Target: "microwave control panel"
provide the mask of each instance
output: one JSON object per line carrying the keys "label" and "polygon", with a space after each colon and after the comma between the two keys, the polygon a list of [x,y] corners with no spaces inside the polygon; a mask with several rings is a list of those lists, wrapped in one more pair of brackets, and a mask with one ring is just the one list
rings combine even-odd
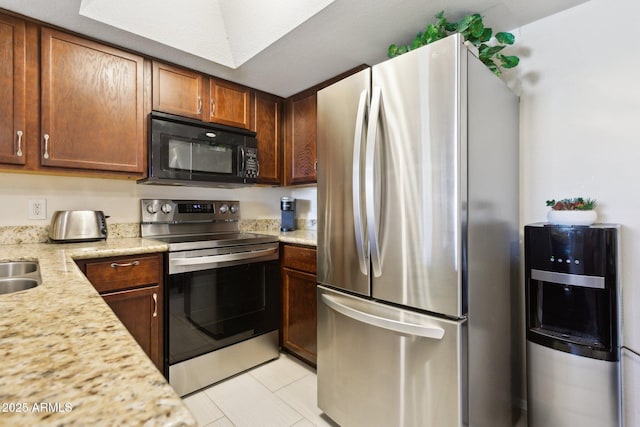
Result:
{"label": "microwave control panel", "polygon": [[252,147],[245,147],[245,153],[244,176],[246,178],[257,178],[259,174],[259,166],[257,156],[257,149]]}

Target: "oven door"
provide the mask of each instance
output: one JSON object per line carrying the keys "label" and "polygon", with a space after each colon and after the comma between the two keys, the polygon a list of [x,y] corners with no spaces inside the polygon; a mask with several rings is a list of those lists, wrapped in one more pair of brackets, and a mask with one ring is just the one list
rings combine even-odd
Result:
{"label": "oven door", "polygon": [[168,313],[168,365],[173,365],[278,329],[280,308],[278,243],[169,253],[169,270],[167,291]]}

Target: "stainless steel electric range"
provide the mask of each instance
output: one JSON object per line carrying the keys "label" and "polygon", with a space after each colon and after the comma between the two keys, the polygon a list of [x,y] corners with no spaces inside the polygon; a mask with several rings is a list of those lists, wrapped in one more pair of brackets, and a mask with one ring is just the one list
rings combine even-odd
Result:
{"label": "stainless steel electric range", "polygon": [[141,236],[168,243],[170,249],[165,256],[165,375],[178,394],[183,396],[247,369],[280,356],[278,347],[280,310],[279,244],[276,236],[240,232],[239,223],[241,214],[239,201],[141,199]]}

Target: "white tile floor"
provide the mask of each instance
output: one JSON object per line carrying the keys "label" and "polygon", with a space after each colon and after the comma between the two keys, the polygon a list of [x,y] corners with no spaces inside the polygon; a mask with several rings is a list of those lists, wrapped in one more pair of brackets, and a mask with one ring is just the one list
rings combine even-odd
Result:
{"label": "white tile floor", "polygon": [[282,353],[279,359],[254,368],[244,373],[221,382],[184,398],[184,402],[194,415],[201,427],[224,427],[228,426],[245,427],[276,427],[337,426],[322,414],[316,404],[316,374],[312,368],[292,357]]}
{"label": "white tile floor", "polygon": [[[317,384],[315,370],[292,356],[282,353],[279,359],[265,364],[214,385],[184,398],[184,402],[196,418],[200,427],[282,427],[337,426],[318,409],[316,403]],[[515,423],[515,427],[527,427],[526,414]]]}

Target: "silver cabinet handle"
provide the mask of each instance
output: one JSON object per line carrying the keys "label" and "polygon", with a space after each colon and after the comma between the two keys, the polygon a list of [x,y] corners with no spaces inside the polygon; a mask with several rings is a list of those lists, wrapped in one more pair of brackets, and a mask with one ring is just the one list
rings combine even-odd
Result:
{"label": "silver cabinet handle", "polygon": [[382,271],[378,233],[378,225],[375,220],[376,207],[375,202],[375,154],[377,127],[379,116],[382,96],[380,87],[373,87],[371,106],[367,131],[365,163],[365,186],[366,208],[367,225],[369,237],[370,252],[374,277],[381,277]]}
{"label": "silver cabinet handle", "polygon": [[45,160],[46,159],[49,159],[48,146],[49,142],[49,138],[50,138],[48,134],[44,134],[45,147],[45,151],[43,156]]}
{"label": "silver cabinet handle", "polygon": [[22,157],[23,153],[21,149],[21,145],[23,133],[21,130],[16,131],[18,139],[17,144],[17,150],[16,154],[18,157]]}
{"label": "silver cabinet handle", "polygon": [[365,248],[367,246],[365,238],[365,224],[363,217],[361,198],[362,182],[361,184],[362,161],[362,142],[367,103],[369,95],[367,88],[361,92],[359,101],[356,119],[353,148],[352,171],[352,200],[356,246],[360,270],[363,274],[368,275],[369,261]]}
{"label": "silver cabinet handle", "polygon": [[197,110],[198,114],[201,114],[202,112],[202,100],[200,96],[199,95],[197,100],[198,102],[198,106]]}
{"label": "silver cabinet handle", "polygon": [[157,312],[158,306],[158,298],[157,293],[154,292],[152,296],[152,297],[154,301],[154,310],[152,315],[153,317],[157,317],[158,315],[158,310]]}
{"label": "silver cabinet handle", "polygon": [[210,115],[211,117],[215,117],[215,112],[216,104],[214,99],[211,99],[210,104]]}
{"label": "silver cabinet handle", "polygon": [[444,329],[439,327],[399,321],[360,310],[339,302],[331,296],[327,295],[322,295],[323,302],[329,307],[335,311],[348,317],[360,322],[392,331],[403,334],[441,340],[444,336]]}
{"label": "silver cabinet handle", "polygon": [[138,261],[131,261],[133,262],[123,263],[112,263],[109,265],[113,268],[130,267],[139,265],[140,262]]}

